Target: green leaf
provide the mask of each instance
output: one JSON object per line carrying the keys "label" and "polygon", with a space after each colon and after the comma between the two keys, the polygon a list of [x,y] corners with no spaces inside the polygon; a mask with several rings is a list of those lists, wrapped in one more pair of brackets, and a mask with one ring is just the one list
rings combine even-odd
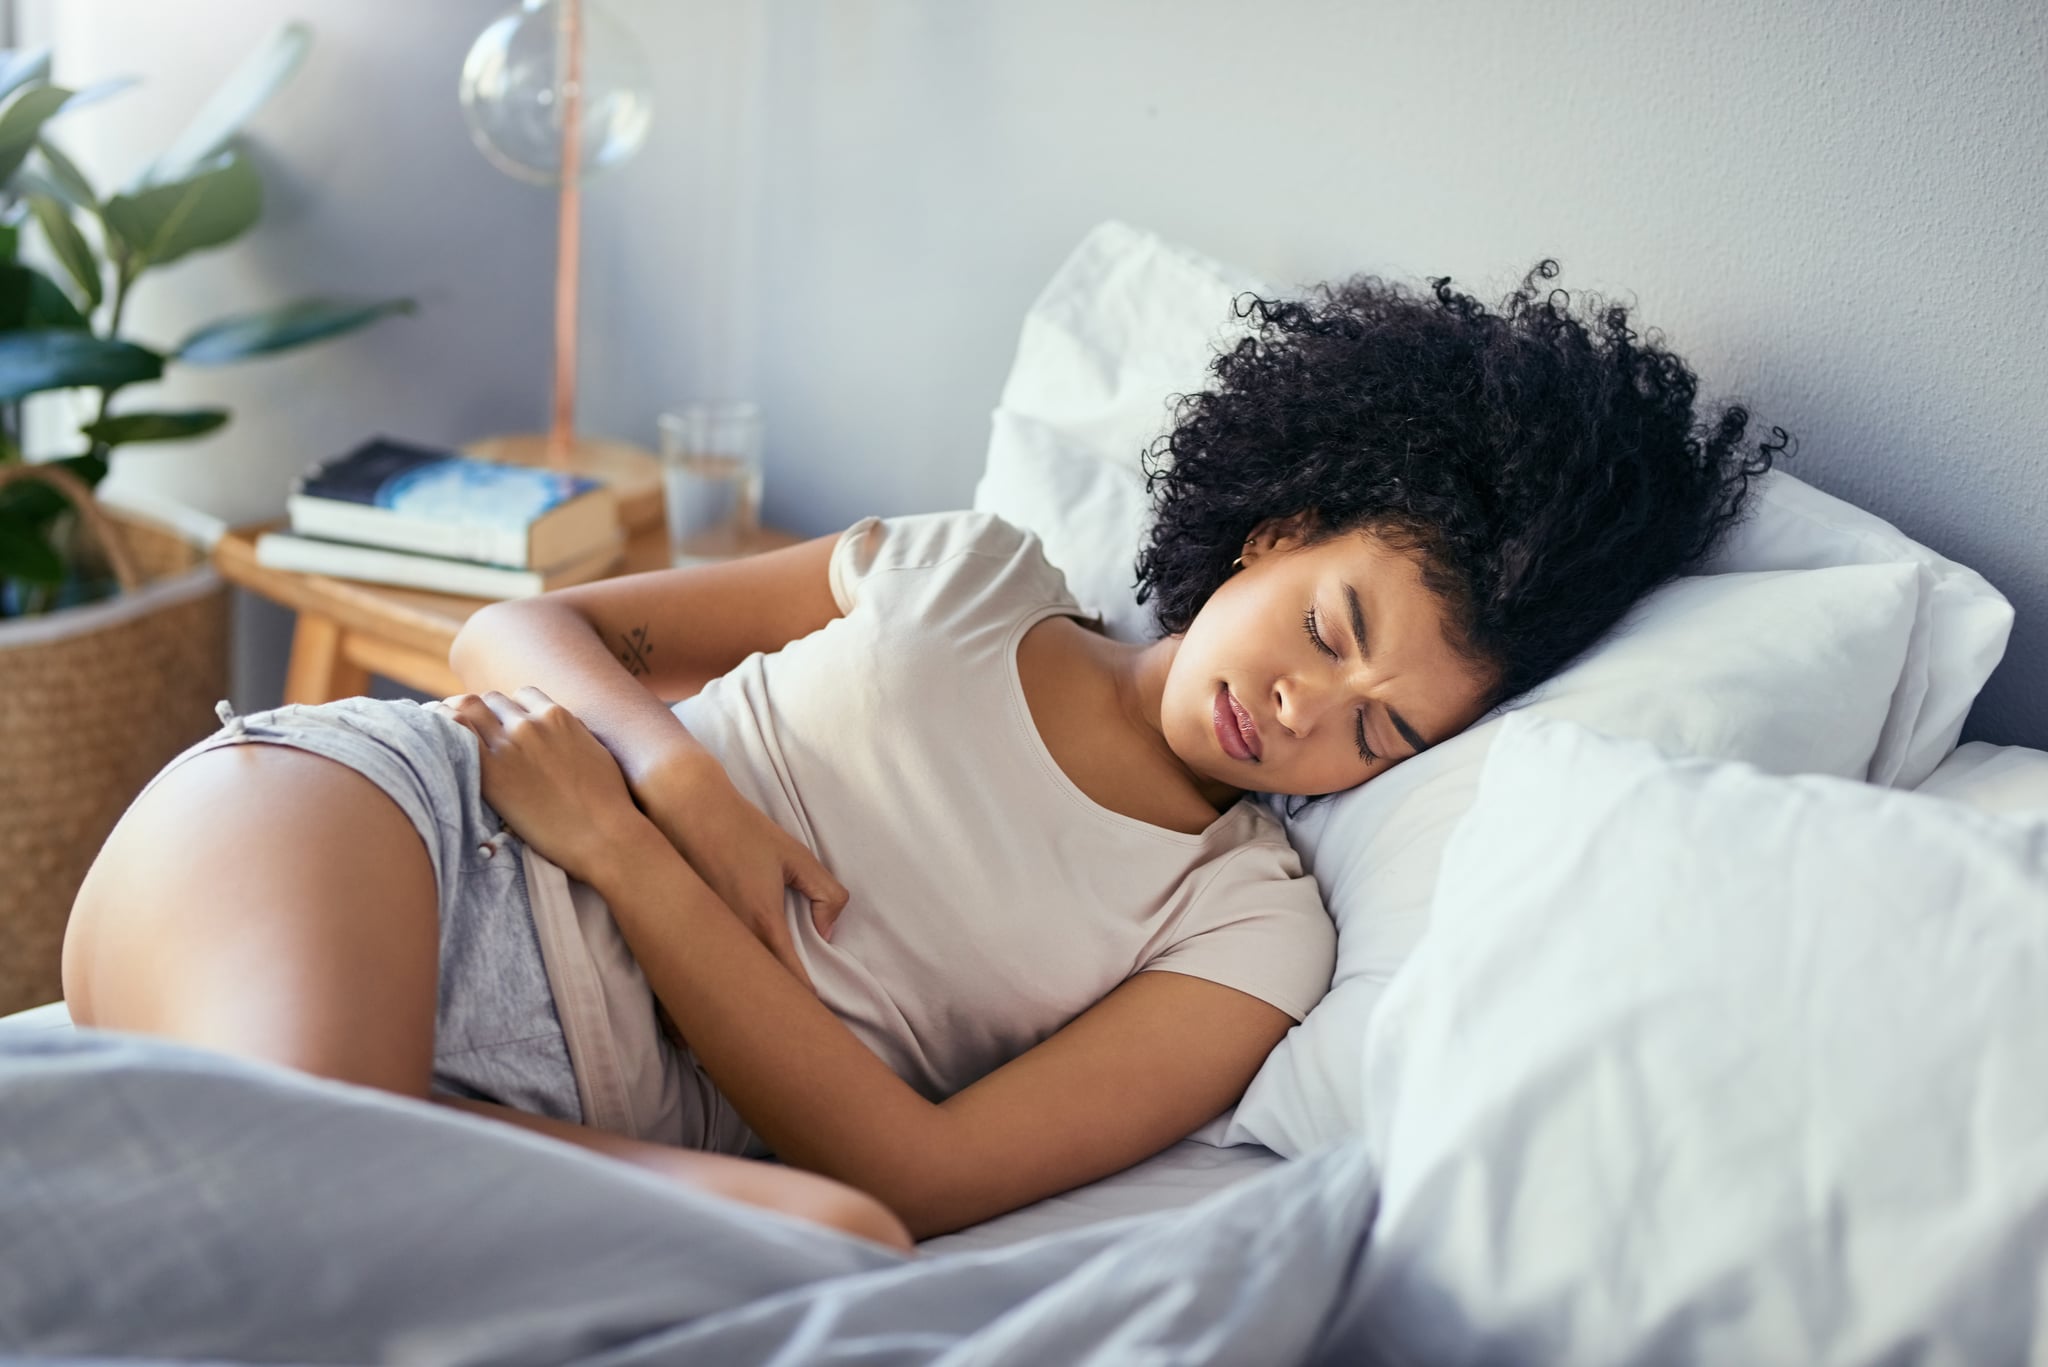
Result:
{"label": "green leaf", "polygon": [[86,314],[98,308],[103,298],[99,264],[90,246],[71,218],[67,207],[56,198],[43,194],[31,194],[28,199],[31,211],[42,228],[56,257],[79,286],[87,299]]}
{"label": "green leaf", "polygon": [[0,334],[0,401],[12,400],[42,390],[87,386],[110,388],[161,377],[163,357],[148,348],[67,328],[42,328]]}
{"label": "green leaf", "polygon": [[0,518],[0,575],[44,583],[57,583],[64,577],[64,567],[56,551],[49,543],[41,527],[15,518]]}
{"label": "green leaf", "polygon": [[[40,480],[16,479],[0,488],[0,521],[12,520],[39,527],[70,506],[69,500],[52,485]],[[108,472],[108,462],[97,455],[87,454],[63,458],[47,463],[67,470],[94,489]]]}
{"label": "green leaf", "polygon": [[203,164],[218,155],[261,106],[287,81],[300,64],[311,42],[311,29],[301,21],[290,21],[281,26],[232,73],[167,150],[140,173],[130,191],[188,179]]}
{"label": "green leaf", "polygon": [[0,262],[0,333],[21,329],[50,328],[89,329],[88,321],[62,289],[39,270],[9,262]]}
{"label": "green leaf", "polygon": [[0,259],[11,262],[17,259],[18,251],[18,228],[12,224],[0,224]]}
{"label": "green leaf", "polygon": [[46,137],[37,139],[35,150],[49,173],[49,179],[64,199],[74,207],[98,213],[99,205],[97,195],[87,178],[60,148]]}
{"label": "green leaf", "polygon": [[15,91],[0,102],[0,184],[11,178],[35,143],[42,126],[71,96],[71,90],[53,85],[29,85]]}
{"label": "green leaf", "polygon": [[68,117],[78,110],[90,106],[139,83],[139,77],[125,76],[99,82],[75,91],[52,118]]}
{"label": "green leaf", "polygon": [[52,56],[50,48],[20,49],[0,51],[0,100],[30,82],[46,82],[50,76]]}
{"label": "green leaf", "polygon": [[359,328],[387,314],[415,312],[416,304],[410,297],[371,302],[318,298],[308,298],[256,313],[222,319],[191,334],[172,353],[173,358],[191,364],[219,364],[301,345]]}
{"label": "green leaf", "polygon": [[176,411],[127,413],[108,417],[81,427],[82,434],[93,440],[110,446],[134,442],[184,439],[217,429],[228,421],[229,413],[218,408]]}
{"label": "green leaf", "polygon": [[194,250],[221,245],[242,234],[258,220],[261,210],[261,180],[257,172],[237,153],[230,152],[186,180],[109,198],[102,210],[102,220],[109,232],[126,246],[129,255],[125,267],[129,279],[147,267],[167,264]]}

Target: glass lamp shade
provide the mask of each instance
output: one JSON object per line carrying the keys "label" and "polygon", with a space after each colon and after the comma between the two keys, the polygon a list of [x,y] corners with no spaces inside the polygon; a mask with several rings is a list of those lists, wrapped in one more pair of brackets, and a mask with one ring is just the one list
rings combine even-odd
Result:
{"label": "glass lamp shade", "polygon": [[[493,21],[476,40],[464,62],[459,89],[460,102],[474,141],[492,164],[513,177],[545,186],[560,183],[564,97],[569,65],[567,14],[562,0],[524,0],[518,8]],[[636,38],[592,0],[577,0],[583,30],[580,129],[580,179],[631,157],[644,142],[651,116],[649,75]]]}

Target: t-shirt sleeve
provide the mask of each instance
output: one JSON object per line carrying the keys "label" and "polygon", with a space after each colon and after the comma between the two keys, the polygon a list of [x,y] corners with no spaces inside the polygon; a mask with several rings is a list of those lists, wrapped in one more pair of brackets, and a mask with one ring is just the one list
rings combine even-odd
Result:
{"label": "t-shirt sleeve", "polygon": [[828,562],[828,582],[841,613],[849,615],[871,601],[894,595],[900,607],[916,607],[918,616],[936,626],[950,614],[981,619],[993,607],[1071,600],[1062,573],[1047,561],[1037,536],[989,512],[956,511],[887,517],[863,516],[841,535]]}
{"label": "t-shirt sleeve", "polygon": [[1258,841],[1234,851],[1197,895],[1175,929],[1175,938],[1142,964],[1138,971],[1167,970],[1209,980],[1259,998],[1301,1021],[1329,989],[1336,961],[1336,932],[1314,879],[1302,872],[1298,854],[1283,841]]}
{"label": "t-shirt sleeve", "polygon": [[883,518],[871,515],[859,519],[841,535],[828,562],[828,581],[836,603],[842,613],[852,612],[855,604],[858,586],[874,569],[879,551],[886,538]]}

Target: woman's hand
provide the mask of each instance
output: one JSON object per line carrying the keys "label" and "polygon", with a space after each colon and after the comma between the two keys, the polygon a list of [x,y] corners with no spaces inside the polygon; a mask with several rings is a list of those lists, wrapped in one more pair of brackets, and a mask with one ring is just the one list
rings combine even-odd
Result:
{"label": "woman's hand", "polygon": [[437,704],[479,737],[482,766],[482,796],[522,841],[581,882],[592,882],[592,873],[603,866],[615,841],[643,821],[616,760],[575,715],[533,686],[522,686],[510,697],[496,691],[453,695]]}
{"label": "woman's hand", "polygon": [[687,777],[654,778],[635,789],[644,813],[711,889],[798,980],[815,993],[815,987],[794,948],[785,910],[785,888],[794,887],[809,901],[814,924],[826,939],[848,899],[847,891],[807,847],[741,794],[721,771],[698,770]]}

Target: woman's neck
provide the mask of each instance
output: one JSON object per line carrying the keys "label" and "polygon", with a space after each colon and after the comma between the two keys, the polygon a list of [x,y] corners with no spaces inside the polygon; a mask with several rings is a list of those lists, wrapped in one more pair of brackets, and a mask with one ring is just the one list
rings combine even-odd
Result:
{"label": "woman's neck", "polygon": [[1091,636],[1092,654],[1113,685],[1120,725],[1129,732],[1132,745],[1168,764],[1186,780],[1188,786],[1219,812],[1228,809],[1245,791],[1195,771],[1172,750],[1163,731],[1163,699],[1166,682],[1181,643],[1179,636],[1169,636],[1142,646]]}

